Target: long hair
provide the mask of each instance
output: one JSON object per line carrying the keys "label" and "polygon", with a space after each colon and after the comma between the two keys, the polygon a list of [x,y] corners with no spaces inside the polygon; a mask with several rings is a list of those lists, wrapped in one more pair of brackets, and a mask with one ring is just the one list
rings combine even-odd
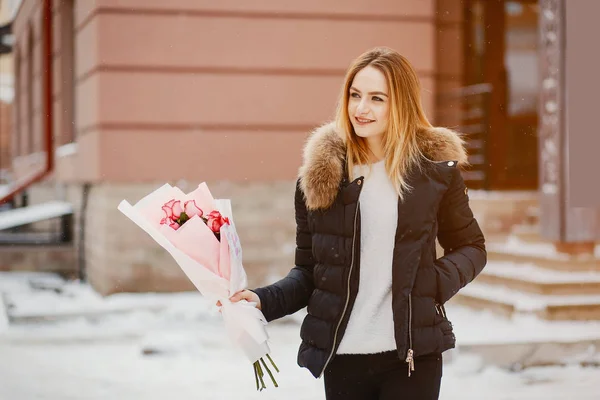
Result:
{"label": "long hair", "polygon": [[390,102],[388,126],[383,138],[383,147],[385,155],[385,168],[400,198],[404,200],[404,195],[411,190],[407,177],[413,168],[421,169],[424,157],[418,144],[417,132],[421,129],[428,128],[432,126],[426,116],[421,103],[421,89],[419,80],[415,71],[407,59],[394,50],[384,47],[378,47],[361,54],[348,68],[340,95],[336,115],[336,124],[345,141],[347,149],[347,175],[351,177],[354,164],[367,164],[369,157],[368,145],[366,139],[358,136],[355,132],[348,114],[349,90],[357,73],[367,66],[371,66],[381,71],[384,75],[388,85]]}

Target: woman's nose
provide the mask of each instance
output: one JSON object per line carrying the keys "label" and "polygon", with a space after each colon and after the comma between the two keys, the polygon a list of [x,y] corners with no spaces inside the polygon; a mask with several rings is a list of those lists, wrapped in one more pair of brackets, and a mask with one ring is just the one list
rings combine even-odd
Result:
{"label": "woman's nose", "polygon": [[364,100],[361,100],[357,107],[357,113],[360,115],[367,114],[369,110],[368,107],[368,106]]}

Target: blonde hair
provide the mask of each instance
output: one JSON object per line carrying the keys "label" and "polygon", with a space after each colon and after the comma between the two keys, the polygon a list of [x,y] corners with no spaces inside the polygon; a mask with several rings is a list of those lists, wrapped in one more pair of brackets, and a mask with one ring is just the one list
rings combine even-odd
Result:
{"label": "blonde hair", "polygon": [[377,47],[362,54],[352,63],[348,69],[339,99],[336,117],[336,124],[345,141],[347,149],[347,166],[348,176],[352,177],[352,172],[354,164],[367,164],[369,159],[369,151],[366,139],[355,134],[348,112],[349,90],[357,73],[367,66],[371,66],[381,71],[384,75],[388,84],[390,104],[387,130],[384,134],[383,145],[385,156],[385,168],[401,199],[412,189],[407,181],[408,174],[414,168],[421,168],[424,157],[418,145],[417,133],[420,129],[432,126],[425,115],[421,102],[421,89],[419,80],[415,71],[407,59],[394,50],[384,47]]}

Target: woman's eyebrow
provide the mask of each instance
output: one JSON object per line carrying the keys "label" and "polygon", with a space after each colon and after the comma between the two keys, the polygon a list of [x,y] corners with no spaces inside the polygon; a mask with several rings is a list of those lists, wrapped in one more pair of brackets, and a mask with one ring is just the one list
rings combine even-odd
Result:
{"label": "woman's eyebrow", "polygon": [[[385,93],[380,91],[373,91],[375,92],[370,92],[367,94],[372,95],[381,95],[386,97],[390,97]],[[354,87],[349,88],[359,93],[362,93],[359,90]]]}

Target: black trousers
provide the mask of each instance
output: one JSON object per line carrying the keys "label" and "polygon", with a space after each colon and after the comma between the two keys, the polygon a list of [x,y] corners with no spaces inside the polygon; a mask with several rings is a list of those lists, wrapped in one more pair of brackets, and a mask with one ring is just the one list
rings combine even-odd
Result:
{"label": "black trousers", "polygon": [[395,351],[374,354],[336,355],[327,368],[324,375],[325,390],[327,400],[423,400],[437,400],[439,396],[442,373],[442,355],[438,353],[414,358],[415,369],[408,377],[408,364],[401,360]]}

